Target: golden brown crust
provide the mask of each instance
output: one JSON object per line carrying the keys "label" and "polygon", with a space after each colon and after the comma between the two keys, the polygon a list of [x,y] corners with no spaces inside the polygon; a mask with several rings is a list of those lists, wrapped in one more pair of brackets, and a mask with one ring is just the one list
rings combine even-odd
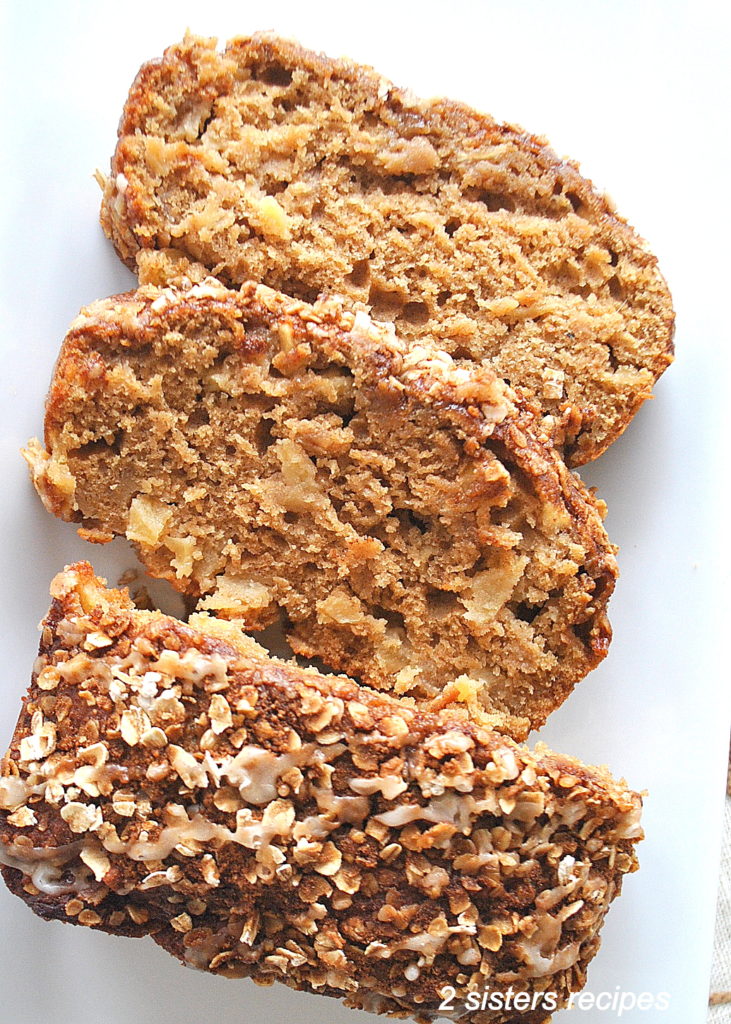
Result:
{"label": "golden brown crust", "polygon": [[402,337],[420,342],[436,338],[440,347],[478,359],[491,358],[502,376],[532,389],[557,440],[575,465],[593,459],[623,430],[672,358],[673,310],[667,287],[647,246],[571,163],[559,159],[543,140],[448,100],[423,101],[395,87],[371,70],[346,60],[332,60],[265,33],[232,41],[219,53],[213,41],[189,37],[140,70],[125,107],[102,209],[102,224],[131,268],[139,261],[144,280],[160,282],[204,267],[230,285],[253,279],[310,300],[324,289],[370,305],[377,318],[395,318]]}
{"label": "golden brown crust", "polygon": [[[57,576],[31,686],[0,774],[0,858],[9,887],[40,915],[126,935],[147,934],[192,966],[234,977],[242,975],[344,998],[348,1005],[429,1020],[437,1016],[443,986],[455,986],[457,1006],[473,991],[556,992],[560,1004],[584,983],[586,967],[599,945],[598,930],[625,873],[635,870],[641,798],[605,772],[543,749],[533,752],[455,712],[430,713],[358,687],[353,682],[275,660],[245,636],[232,643],[161,615],[135,610],[125,593],[105,589],[88,564],[80,562]],[[488,1013],[464,1013],[469,1024],[534,1024],[548,1015]]]}
{"label": "golden brown crust", "polygon": [[187,290],[147,288],[93,304],[75,321],[64,343],[47,403],[45,451],[36,444],[28,452],[36,486],[52,512],[83,524],[84,536],[101,542],[121,533],[136,543],[147,568],[199,600],[201,609],[241,619],[249,630],[265,629],[281,611],[287,636],[296,651],[374,686],[428,700],[456,689],[476,699],[518,738],[539,725],[606,652],[611,634],[605,611],[616,577],[616,561],[601,522],[601,509],[537,429],[533,410],[486,367],[456,363],[445,353],[402,343],[390,328],[344,310],[334,299],[309,305],[251,284],[236,293],[210,280]]}

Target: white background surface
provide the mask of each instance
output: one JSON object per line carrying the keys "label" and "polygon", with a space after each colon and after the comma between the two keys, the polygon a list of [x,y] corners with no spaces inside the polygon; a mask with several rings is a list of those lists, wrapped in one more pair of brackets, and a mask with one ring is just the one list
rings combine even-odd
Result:
{"label": "white background surface", "polygon": [[[720,498],[728,480],[729,266],[728,23],[721,3],[635,2],[396,3],[164,3],[14,2],[0,7],[2,135],[0,385],[0,548],[3,604],[0,632],[0,747],[11,734],[37,646],[36,624],[46,610],[48,582],[66,561],[86,556],[113,581],[135,560],[123,542],[94,549],[45,513],[30,487],[17,449],[41,429],[43,400],[60,340],[80,305],[133,284],[97,225],[99,193],[91,172],[107,167],[123,102],[138,65],[181,37],[186,27],[221,38],[272,27],[314,48],[363,60],[421,95],[450,94],[549,137],[556,150],[581,160],[584,171],[612,194],[620,210],[651,243],[674,293],[677,311],[677,360],[622,440],[584,475],[609,503],[608,530],[620,547],[622,576],[610,609],[616,634],[609,657],[553,718],[542,736],[559,750],[610,766],[638,789],[648,789],[641,873],[630,877],[607,922],[602,950],[589,971],[589,991],[669,992],[669,1010],[624,1013],[627,1024],[700,1024],[705,1018],[729,712],[723,583],[728,581]],[[187,972],[149,941],[123,940],[38,920],[2,887],[0,894],[0,1019],[17,1024],[199,1024],[256,1024],[285,1016],[296,1022],[364,1023],[376,1018],[344,1009],[335,1001]],[[577,1011],[555,1019],[583,1024],[617,1021],[616,1013]]]}

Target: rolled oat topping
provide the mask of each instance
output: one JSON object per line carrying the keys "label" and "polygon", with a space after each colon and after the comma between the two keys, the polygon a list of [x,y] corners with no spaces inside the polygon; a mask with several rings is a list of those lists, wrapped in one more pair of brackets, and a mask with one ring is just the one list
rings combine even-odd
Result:
{"label": "rolled oat topping", "polygon": [[[343,998],[349,1006],[431,1020],[438,1016],[443,986],[452,985],[462,1000],[475,990],[556,991],[562,1000],[582,985],[607,907],[636,863],[634,846],[640,838],[640,797],[605,773],[544,749],[531,751],[469,719],[457,706],[432,713],[357,686],[352,681],[274,659],[229,625],[227,640],[154,612],[136,611],[124,592],[109,590],[83,562],[57,576],[30,692],[0,773],[0,858],[6,883],[40,915],[124,935],[148,935],[190,966],[231,977],[247,976]],[[520,1018],[486,1010],[463,1018],[479,1024],[505,1024]],[[111,641],[102,647],[86,641],[101,632]]]}

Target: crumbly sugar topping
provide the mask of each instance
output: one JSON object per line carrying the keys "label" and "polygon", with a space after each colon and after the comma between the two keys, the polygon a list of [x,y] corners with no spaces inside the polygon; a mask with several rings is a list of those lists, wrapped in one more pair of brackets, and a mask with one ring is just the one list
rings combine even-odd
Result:
{"label": "crumbly sugar topping", "polygon": [[606,909],[625,873],[636,868],[633,845],[639,837],[640,798],[605,774],[542,751],[538,755],[454,712],[428,713],[360,688],[343,677],[329,677],[234,647],[157,614],[136,611],[120,592],[107,591],[83,562],[57,577],[31,691],[0,775],[0,856],[15,889],[38,911],[114,932],[156,932],[156,940],[192,966],[234,976],[244,974],[345,997],[350,1005],[434,1018],[445,983],[464,994],[487,979],[494,986],[551,987],[564,996],[580,983]]}

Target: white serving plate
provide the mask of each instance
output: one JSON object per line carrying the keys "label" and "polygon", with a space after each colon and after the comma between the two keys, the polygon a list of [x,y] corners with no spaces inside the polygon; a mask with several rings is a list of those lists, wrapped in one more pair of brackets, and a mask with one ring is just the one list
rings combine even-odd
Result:
{"label": "white serving plate", "polygon": [[[107,167],[124,98],[138,66],[191,29],[222,38],[270,27],[333,55],[348,53],[422,95],[449,94],[548,137],[557,150],[575,156],[652,244],[673,290],[678,314],[677,360],[624,437],[583,475],[609,503],[608,530],[620,547],[621,578],[610,608],[616,636],[607,660],[553,717],[541,737],[560,751],[608,765],[636,788],[648,790],[641,872],[629,878],[605,925],[603,947],[589,971],[589,992],[667,993],[668,1009],[624,1011],[626,1024],[701,1024],[705,1019],[729,716],[723,583],[728,583],[728,539],[721,531],[721,492],[728,476],[728,217],[724,210],[729,160],[728,132],[721,99],[728,94],[726,17],[720,4],[604,2],[438,3],[277,3],[260,10],[242,4],[152,3],[49,3],[8,3],[1,8],[3,172],[1,195],[0,512],[3,602],[0,747],[11,735],[37,646],[36,625],[47,609],[49,580],[65,563],[85,556],[113,582],[136,561],[124,542],[94,549],[43,510],[26,477],[18,448],[42,427],[42,404],[59,343],[80,305],[134,285],[97,226],[99,192],[91,173]],[[60,1024],[194,1024],[211,1018],[218,1024],[261,1024],[274,1018],[349,1024],[375,1019],[329,1000],[186,971],[148,940],[131,942],[39,920],[0,886],[0,1019],[21,1024],[52,1020]],[[555,1018],[589,1024],[620,1019],[612,1010],[575,1010]]]}

